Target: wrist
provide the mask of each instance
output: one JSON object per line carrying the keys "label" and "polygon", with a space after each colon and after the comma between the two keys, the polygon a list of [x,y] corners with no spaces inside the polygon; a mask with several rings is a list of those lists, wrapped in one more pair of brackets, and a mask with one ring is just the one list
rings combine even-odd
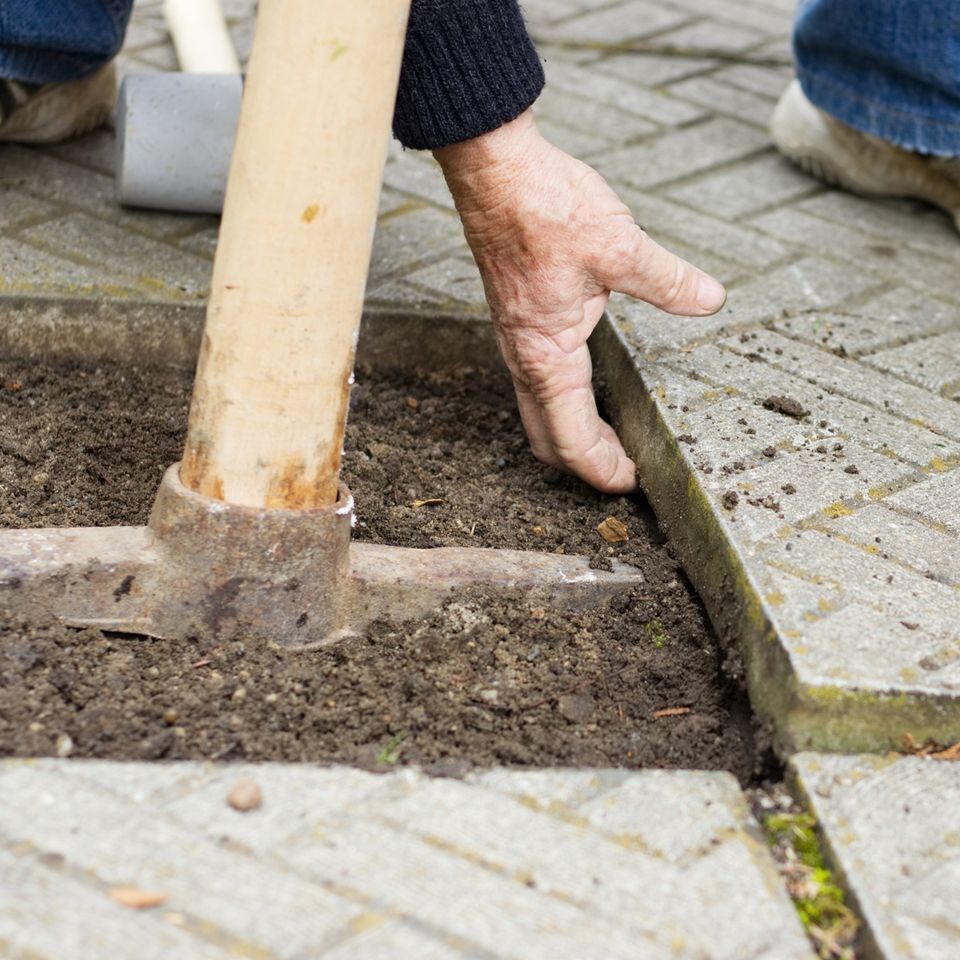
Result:
{"label": "wrist", "polygon": [[509,182],[529,168],[537,148],[543,141],[535,124],[531,110],[527,109],[516,118],[480,136],[434,150],[433,155],[440,165],[455,198],[464,188],[487,189],[496,184]]}

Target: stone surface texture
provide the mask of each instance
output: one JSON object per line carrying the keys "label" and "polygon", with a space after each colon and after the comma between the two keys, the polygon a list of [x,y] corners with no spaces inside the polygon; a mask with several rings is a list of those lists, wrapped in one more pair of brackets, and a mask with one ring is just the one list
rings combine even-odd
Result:
{"label": "stone surface texture", "polygon": [[[272,765],[128,764],[52,761],[0,762],[0,955],[20,958],[203,958],[254,957],[258,960],[427,957],[442,960],[563,960],[684,960],[810,960],[810,949],[757,826],[732,775],[714,773],[594,771],[495,771],[470,775],[466,780],[433,779],[409,770],[381,776],[348,768]],[[261,785],[263,806],[250,812],[234,811],[226,798],[242,777]],[[161,895],[164,902],[139,911],[120,904],[112,893],[120,886]]]}
{"label": "stone surface texture", "polygon": [[[752,698],[781,749],[886,750],[911,737],[960,740],[960,240],[945,215],[916,203],[870,201],[832,191],[781,161],[766,135],[767,117],[792,75],[789,36],[792,0],[523,0],[545,64],[549,86],[534,112],[550,139],[603,171],[650,234],[727,283],[729,303],[717,317],[679,320],[616,297],[596,339],[596,359],[611,389],[609,400],[647,491],[722,635],[740,643]],[[720,957],[784,960],[809,954],[733,781],[716,775],[492,772],[460,784],[403,773],[381,778],[343,769],[155,767],[42,763],[0,766],[0,955],[15,957],[465,957]],[[48,149],[0,146],[0,323],[26,342],[23,325],[68,315],[82,346],[84,310],[135,321],[145,340],[161,342],[163,310],[200,317],[218,231],[215,218],[119,209],[114,202],[112,135],[102,132]],[[958,957],[955,767],[914,759],[887,761],[802,756],[794,766],[885,957]],[[367,300],[373,310],[475,317],[485,315],[482,288],[437,164],[394,143],[388,157]],[[159,72],[177,67],[158,0],[138,0],[120,65],[124,71]],[[244,773],[261,780],[263,809],[239,815],[224,802],[231,784]],[[230,29],[243,57],[252,43],[254,0],[225,0]],[[138,912],[119,905],[106,892],[120,884],[168,893],[164,905]],[[774,396],[794,401],[805,415],[790,416]],[[195,342],[179,325],[176,350]]]}
{"label": "stone surface texture", "polygon": [[819,822],[829,857],[842,875],[868,929],[872,954],[891,960],[952,960],[960,954],[960,841],[956,813],[960,800],[960,764],[921,757],[833,756],[799,754],[791,762],[792,773]]}

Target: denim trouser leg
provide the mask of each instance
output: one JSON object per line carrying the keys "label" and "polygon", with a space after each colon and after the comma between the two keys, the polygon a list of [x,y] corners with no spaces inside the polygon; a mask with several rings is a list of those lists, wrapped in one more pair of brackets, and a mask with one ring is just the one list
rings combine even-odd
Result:
{"label": "denim trouser leg", "polygon": [[111,59],[120,50],[134,0],[0,0],[0,78],[14,79],[30,83],[46,83],[76,79],[90,73]]}
{"label": "denim trouser leg", "polygon": [[851,126],[911,150],[938,155],[960,156],[960,0],[800,0],[794,33],[797,74],[806,96],[817,106]]}

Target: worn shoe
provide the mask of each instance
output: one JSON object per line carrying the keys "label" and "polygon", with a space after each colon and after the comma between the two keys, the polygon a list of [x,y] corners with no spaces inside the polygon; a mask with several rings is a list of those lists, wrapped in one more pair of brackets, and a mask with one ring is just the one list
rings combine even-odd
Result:
{"label": "worn shoe", "polygon": [[861,132],[843,123],[813,105],[804,94],[798,81],[794,80],[783,94],[773,114],[770,130],[774,143],[782,154],[810,174],[830,184],[864,195],[920,199],[942,208],[952,216],[960,230],[960,158],[941,158],[906,150],[880,138]]}
{"label": "worn shoe", "polygon": [[96,72],[79,80],[41,85],[24,84],[17,81],[0,79],[0,141],[26,143],[55,143],[92,131],[106,122],[111,114],[116,97],[116,70],[112,62]]}

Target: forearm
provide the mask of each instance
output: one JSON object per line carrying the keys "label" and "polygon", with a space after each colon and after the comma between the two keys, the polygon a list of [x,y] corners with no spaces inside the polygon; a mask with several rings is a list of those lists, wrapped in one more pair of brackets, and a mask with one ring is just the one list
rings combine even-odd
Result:
{"label": "forearm", "polygon": [[526,30],[517,0],[413,0],[409,23],[394,122],[394,133],[405,146],[416,149],[435,149],[470,140],[495,129],[519,116],[532,104],[542,90],[544,78],[540,60]]}

